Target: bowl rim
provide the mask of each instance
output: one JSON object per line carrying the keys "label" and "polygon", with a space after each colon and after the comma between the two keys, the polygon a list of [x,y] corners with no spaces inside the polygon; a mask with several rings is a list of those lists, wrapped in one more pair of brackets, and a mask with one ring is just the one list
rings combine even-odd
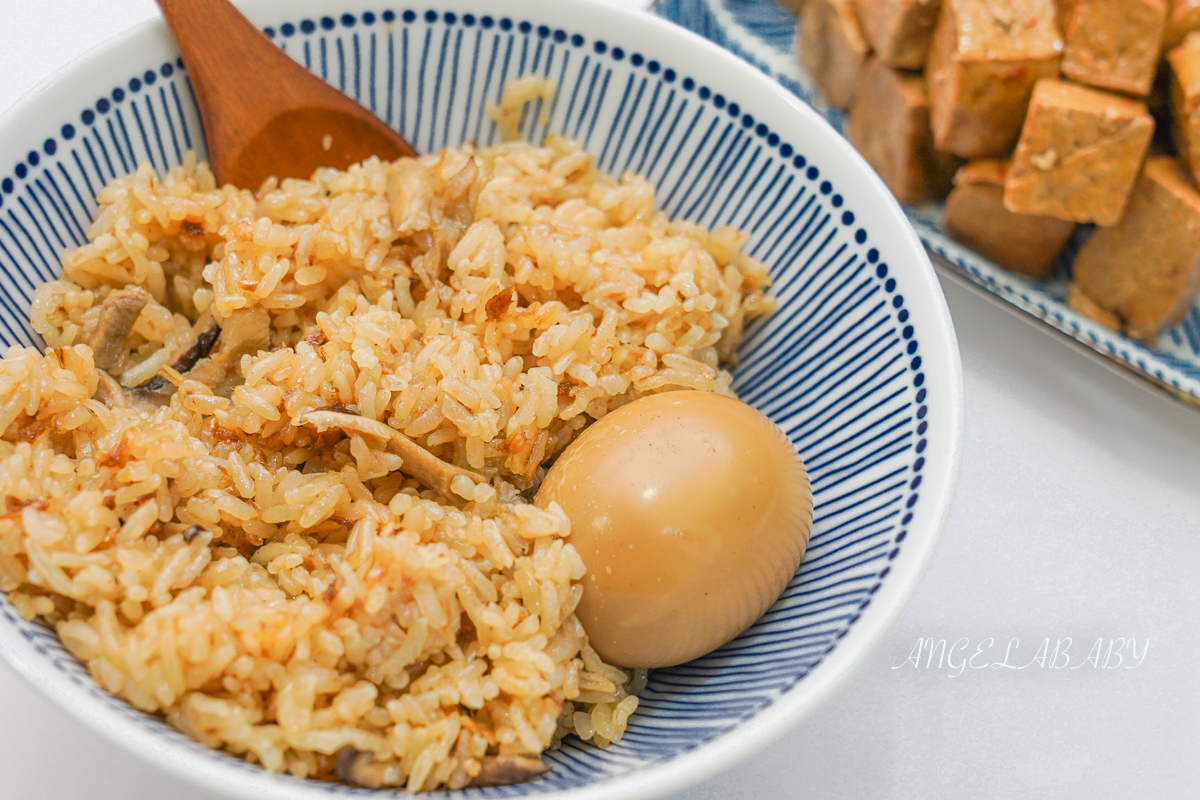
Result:
{"label": "bowl rim", "polygon": [[[595,800],[619,795],[629,800],[646,800],[682,790],[727,769],[757,753],[801,723],[835,692],[883,641],[909,603],[928,568],[945,527],[957,483],[964,441],[964,394],[961,361],[951,317],[934,269],[914,229],[879,177],[821,115],[755,67],[708,40],[659,16],[598,0],[559,0],[554,7],[577,6],[584,18],[577,26],[583,28],[590,18],[606,17],[628,23],[636,33],[638,28],[689,49],[682,60],[710,59],[727,74],[728,82],[754,85],[796,116],[797,124],[825,139],[841,160],[854,165],[847,176],[865,184],[855,189],[873,200],[890,219],[886,221],[902,235],[888,246],[907,250],[913,264],[908,278],[925,289],[931,304],[925,311],[923,339],[941,345],[941,353],[927,352],[926,363],[934,362],[948,405],[939,411],[943,432],[929,450],[940,453],[941,474],[928,474],[924,497],[937,499],[922,536],[911,536],[904,549],[909,555],[875,597],[875,601],[820,664],[761,709],[703,743],[660,762],[656,762],[576,788],[535,793],[548,800]],[[201,757],[121,715],[59,671],[46,670],[41,660],[13,644],[22,637],[13,625],[0,624],[0,654],[28,683],[82,724],[141,759],[220,796],[247,798],[314,798],[330,792],[294,778],[286,781],[260,767]],[[155,16],[112,36],[83,52],[31,89],[0,116],[0,132],[34,108],[41,97],[97,58],[114,57],[142,40],[165,39],[170,50],[175,50],[162,18]],[[239,0],[238,6],[257,26],[269,14],[291,19],[341,12],[352,0]],[[513,16],[538,8],[537,0],[521,0],[501,12]],[[382,792],[347,790],[354,796],[382,796]],[[446,6],[455,0],[430,0],[428,7]],[[482,0],[460,0],[462,5],[484,7]],[[396,8],[416,6],[397,2]]]}

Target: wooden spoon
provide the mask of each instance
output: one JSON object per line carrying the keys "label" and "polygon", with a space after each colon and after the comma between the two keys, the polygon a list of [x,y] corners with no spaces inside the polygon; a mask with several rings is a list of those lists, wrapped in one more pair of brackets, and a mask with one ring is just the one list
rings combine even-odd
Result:
{"label": "wooden spoon", "polygon": [[374,154],[387,161],[416,154],[413,148],[383,121],[302,67],[276,46],[227,0],[157,0],[191,79],[206,136],[210,162],[218,181],[254,190],[269,176],[309,178],[317,167],[345,168]]}

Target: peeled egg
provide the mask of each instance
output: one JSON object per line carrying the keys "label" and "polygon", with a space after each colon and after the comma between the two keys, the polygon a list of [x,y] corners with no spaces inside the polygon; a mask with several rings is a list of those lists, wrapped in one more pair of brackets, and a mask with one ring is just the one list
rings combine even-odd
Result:
{"label": "peeled egg", "polygon": [[808,542],[812,519],[812,496],[806,470],[788,437],[764,415],[739,400],[708,392],[678,391],[648,396],[625,405],[596,421],[565,450],[548,472],[535,500],[540,507],[557,501],[571,521],[570,539],[587,568],[577,614],[594,648],[607,662],[629,667],[662,667],[689,661],[718,647],[748,628],[778,598],[797,569]]}

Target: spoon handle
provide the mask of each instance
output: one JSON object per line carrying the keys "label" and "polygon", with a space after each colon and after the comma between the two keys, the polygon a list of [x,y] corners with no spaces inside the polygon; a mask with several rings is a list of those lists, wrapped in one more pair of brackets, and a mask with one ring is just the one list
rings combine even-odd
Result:
{"label": "spoon handle", "polygon": [[386,160],[415,155],[413,148],[383,121],[305,69],[274,44],[227,0],[157,0],[189,75],[204,128],[210,162],[219,180],[255,190],[267,176],[308,178],[317,166],[343,167],[374,154]]}
{"label": "spoon handle", "polygon": [[270,96],[254,76],[264,76],[279,68],[278,62],[263,45],[270,45],[270,51],[276,51],[274,45],[227,0],[156,0],[187,69],[206,130],[211,133],[210,126],[233,124],[221,111],[235,108],[250,115],[249,122],[260,113],[270,113],[258,103]]}

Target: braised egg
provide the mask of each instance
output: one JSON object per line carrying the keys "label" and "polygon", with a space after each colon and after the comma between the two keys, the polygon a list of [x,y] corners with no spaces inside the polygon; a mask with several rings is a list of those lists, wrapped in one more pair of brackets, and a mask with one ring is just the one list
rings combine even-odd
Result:
{"label": "braised egg", "polygon": [[731,640],[758,619],[781,594],[801,561],[812,526],[812,496],[806,470],[788,437],[764,415],[739,400],[709,392],[677,391],[643,397],[600,418],[564,451],[548,472],[535,500],[540,507],[557,501],[571,522],[570,540],[587,567],[582,598],[576,612],[597,652],[608,662],[630,667],[661,667],[692,660]]}

